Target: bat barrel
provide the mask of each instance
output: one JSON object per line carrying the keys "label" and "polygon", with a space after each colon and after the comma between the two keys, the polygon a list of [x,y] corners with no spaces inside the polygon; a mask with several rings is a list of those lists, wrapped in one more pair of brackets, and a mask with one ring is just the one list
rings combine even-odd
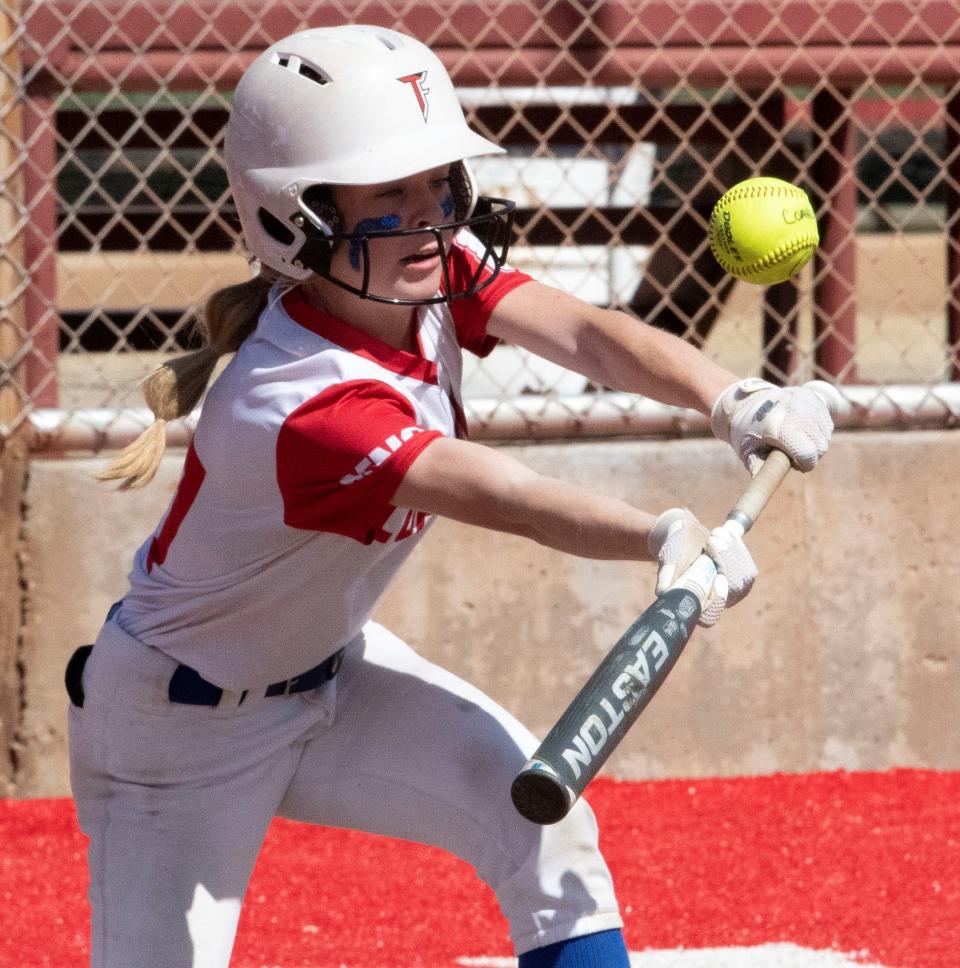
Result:
{"label": "bat barrel", "polygon": [[695,595],[684,588],[673,588],[662,594],[622,636],[515,779],[511,788],[512,801],[520,814],[537,824],[551,824],[562,820],[666,678],[690,636],[700,615],[700,603]]}

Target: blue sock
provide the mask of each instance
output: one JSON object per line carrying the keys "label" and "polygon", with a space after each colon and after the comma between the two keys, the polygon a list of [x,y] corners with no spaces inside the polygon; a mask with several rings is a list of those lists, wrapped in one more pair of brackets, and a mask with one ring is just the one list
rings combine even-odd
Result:
{"label": "blue sock", "polygon": [[520,956],[518,968],[629,968],[629,959],[622,932],[618,930],[609,930],[567,940],[530,951]]}

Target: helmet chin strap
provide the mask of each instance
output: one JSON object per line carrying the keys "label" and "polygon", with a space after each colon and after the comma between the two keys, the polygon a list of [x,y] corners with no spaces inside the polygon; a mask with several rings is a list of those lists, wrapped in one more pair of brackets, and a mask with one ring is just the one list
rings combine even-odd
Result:
{"label": "helmet chin strap", "polygon": [[[482,201],[489,211],[441,225],[406,230],[377,228],[367,231],[347,233],[331,231],[330,221],[300,198],[299,205],[301,214],[294,220],[307,239],[293,260],[294,268],[310,270],[341,288],[361,298],[392,305],[426,305],[449,302],[471,296],[491,283],[505,264],[511,236],[515,203],[502,198],[484,197]],[[441,262],[442,284],[440,293],[432,297],[415,299],[400,298],[371,292],[369,287],[371,266],[370,243],[379,239],[429,235],[437,244]],[[449,247],[443,236],[451,238],[462,228],[477,229],[479,236],[486,236],[476,272],[459,290],[455,291],[449,270]],[[333,254],[343,242],[349,243],[352,264],[356,258],[361,277],[358,285],[333,275],[331,268]],[[486,269],[490,274],[483,278]]]}

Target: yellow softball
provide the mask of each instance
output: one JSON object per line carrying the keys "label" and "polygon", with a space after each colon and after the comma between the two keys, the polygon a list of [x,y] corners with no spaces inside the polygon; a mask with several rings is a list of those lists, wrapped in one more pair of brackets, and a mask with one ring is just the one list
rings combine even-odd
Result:
{"label": "yellow softball", "polygon": [[781,179],[770,177],[753,177],[740,182],[724,193],[715,205],[711,214],[709,234],[711,250],[722,268],[736,278],[759,285],[770,285],[782,282],[796,275],[810,259],[820,240],[815,214],[809,198],[803,190]]}

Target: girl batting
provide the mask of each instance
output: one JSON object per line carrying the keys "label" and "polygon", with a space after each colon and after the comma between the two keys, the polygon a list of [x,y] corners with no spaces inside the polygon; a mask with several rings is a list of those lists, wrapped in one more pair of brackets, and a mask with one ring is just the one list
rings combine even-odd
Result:
{"label": "girl batting", "polygon": [[128,591],[111,611],[92,649],[79,650],[69,666],[72,785],[81,826],[89,838],[94,968],[227,968],[246,884],[273,816],[373,832],[441,846],[469,862],[497,896],[522,968],[625,968],[628,962],[613,884],[598,847],[594,815],[582,801],[557,825],[539,828],[520,817],[510,803],[510,782],[537,744],[526,728],[476,688],[423,659],[369,617],[383,591],[437,515],[523,536],[572,554],[593,558],[657,561],[663,587],[705,548],[720,567],[702,622],[710,624],[750,589],[757,571],[745,546],[724,531],[710,533],[683,508],[656,514],[531,471],[502,451],[469,442],[460,395],[461,353],[487,354],[501,338],[605,385],[711,414],[713,428],[749,464],[774,445],[808,471],[825,451],[832,427],[827,404],[813,387],[780,389],[760,381],[742,381],[675,337],[542,285],[505,262],[513,203],[487,198],[480,209],[468,159],[500,149],[469,129],[441,61],[413,38],[377,27],[348,26],[299,32],[266,49],[241,78],[228,125],[224,156],[246,243],[260,267],[252,281],[214,293],[205,312],[205,348],[167,364],[149,378],[144,391],[158,421],[114,463],[107,475],[133,487],[149,482],[160,461],[165,421],[185,415],[201,400],[220,355],[236,354],[209,389],[177,492],[159,525],[136,553]]}

